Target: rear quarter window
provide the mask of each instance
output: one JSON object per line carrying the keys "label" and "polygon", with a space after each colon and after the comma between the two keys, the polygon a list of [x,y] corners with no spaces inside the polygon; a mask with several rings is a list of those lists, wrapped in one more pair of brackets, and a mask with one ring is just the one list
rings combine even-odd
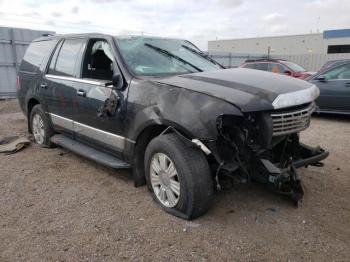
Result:
{"label": "rear quarter window", "polygon": [[31,43],[26,51],[21,63],[20,70],[23,71],[32,72],[36,72],[38,68],[43,69],[46,65],[48,59],[51,53],[57,42],[56,40],[45,40],[47,41],[43,41],[33,42]]}

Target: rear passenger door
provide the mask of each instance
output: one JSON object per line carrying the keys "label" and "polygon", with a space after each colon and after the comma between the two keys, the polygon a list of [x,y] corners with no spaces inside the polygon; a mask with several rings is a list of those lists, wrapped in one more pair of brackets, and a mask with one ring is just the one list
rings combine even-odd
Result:
{"label": "rear passenger door", "polygon": [[81,58],[86,42],[85,38],[64,39],[57,47],[52,57],[46,73],[41,84],[41,88],[44,89],[47,95],[47,107],[53,124],[56,129],[62,132],[67,132],[73,134],[74,130],[73,121],[73,105],[76,101],[77,69],[77,63]]}

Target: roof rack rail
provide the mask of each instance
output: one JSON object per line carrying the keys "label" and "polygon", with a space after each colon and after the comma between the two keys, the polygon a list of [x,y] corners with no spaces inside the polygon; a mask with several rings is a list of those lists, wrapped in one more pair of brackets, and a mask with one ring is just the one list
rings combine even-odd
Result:
{"label": "roof rack rail", "polygon": [[285,61],[284,59],[278,59],[268,58],[266,55],[265,57],[255,58],[249,58],[244,61],[247,62],[261,62],[268,61],[272,62]]}
{"label": "roof rack rail", "polygon": [[56,34],[54,33],[45,33],[41,35],[44,37],[54,36]]}

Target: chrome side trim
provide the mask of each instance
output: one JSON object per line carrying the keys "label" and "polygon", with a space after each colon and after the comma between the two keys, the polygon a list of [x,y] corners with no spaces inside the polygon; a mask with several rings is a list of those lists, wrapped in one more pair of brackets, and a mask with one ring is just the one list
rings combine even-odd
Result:
{"label": "chrome side trim", "polygon": [[48,114],[51,116],[51,120],[53,124],[54,125],[65,128],[66,129],[72,131],[74,130],[74,121],[71,120],[67,118],[51,113]]}
{"label": "chrome side trim", "polygon": [[52,113],[49,113],[50,116],[54,125],[76,132],[76,133],[93,139],[108,145],[110,145],[117,149],[121,151],[125,149],[125,142],[135,143],[135,141],[129,139],[115,134],[86,125],[72,120]]}
{"label": "chrome side trim", "polygon": [[82,79],[71,77],[60,76],[48,74],[44,76],[47,78],[56,79],[70,81],[76,82],[89,84],[101,86],[104,86],[104,83],[98,81]]}
{"label": "chrome side trim", "polygon": [[81,123],[75,122],[74,123],[74,131],[78,134],[88,137],[108,145],[110,145],[115,148],[122,151],[124,149],[125,145],[125,137],[124,137],[107,132]]}

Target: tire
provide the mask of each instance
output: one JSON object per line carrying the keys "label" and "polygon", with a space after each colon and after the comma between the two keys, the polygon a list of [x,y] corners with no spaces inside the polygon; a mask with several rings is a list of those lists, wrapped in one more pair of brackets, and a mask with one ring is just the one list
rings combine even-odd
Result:
{"label": "tire", "polygon": [[33,134],[35,143],[36,143],[42,147],[50,148],[54,146],[50,139],[54,134],[54,130],[52,128],[50,124],[50,122],[41,105],[39,104],[34,106],[30,114],[30,119],[29,117],[31,131]]}
{"label": "tire", "polygon": [[[214,195],[213,181],[208,163],[203,153],[200,149],[186,145],[178,135],[172,133],[159,136],[152,140],[147,147],[145,154],[145,166],[146,182],[154,200],[167,212],[176,216],[189,220],[194,219],[206,213],[210,207]],[[169,191],[172,191],[175,198],[175,202],[174,200]],[[171,170],[164,173],[164,169]],[[173,163],[174,169],[170,168]],[[167,177],[170,177],[170,183]]]}

